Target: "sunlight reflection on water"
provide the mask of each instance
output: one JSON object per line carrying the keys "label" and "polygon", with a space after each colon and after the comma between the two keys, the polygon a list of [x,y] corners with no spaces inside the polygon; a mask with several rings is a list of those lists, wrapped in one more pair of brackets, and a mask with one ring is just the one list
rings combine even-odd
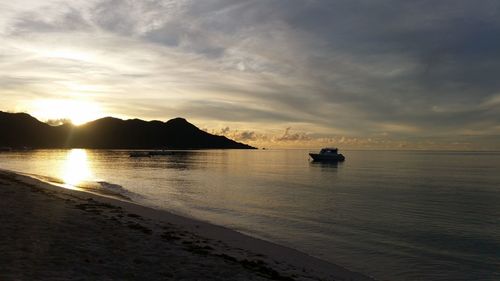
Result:
{"label": "sunlight reflection on water", "polygon": [[73,149],[68,152],[66,159],[63,164],[61,168],[61,177],[65,185],[67,185],[69,188],[77,186],[82,183],[93,179],[93,175],[86,150],[82,149]]}

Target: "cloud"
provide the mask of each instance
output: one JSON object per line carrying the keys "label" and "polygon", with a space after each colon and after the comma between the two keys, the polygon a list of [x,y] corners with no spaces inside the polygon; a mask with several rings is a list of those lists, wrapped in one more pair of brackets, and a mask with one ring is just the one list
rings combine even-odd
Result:
{"label": "cloud", "polygon": [[[163,119],[181,115],[215,129],[222,121],[242,129],[239,138],[257,141],[263,135],[282,141],[312,141],[315,135],[339,136],[366,139],[376,136],[398,139],[439,138],[446,135],[459,139],[464,131],[497,136],[500,117],[498,105],[500,58],[500,2],[487,0],[479,2],[459,0],[405,2],[393,0],[374,1],[362,0],[267,1],[219,0],[196,1],[192,0],[173,1],[145,0],[39,1],[25,0],[0,5],[0,64],[4,72],[0,76],[0,102],[9,109],[27,109],[22,106],[32,98],[83,98],[99,102],[111,115]],[[277,133],[285,127],[297,128],[298,133]]]}
{"label": "cloud", "polygon": [[265,135],[256,133],[255,131],[245,130],[233,130],[228,127],[225,127],[218,130],[211,130],[213,134],[225,136],[229,138],[237,141],[254,143],[255,142],[263,142],[267,140],[269,138]]}
{"label": "cloud", "polygon": [[282,136],[275,138],[276,141],[304,141],[312,139],[305,133],[290,133],[291,129],[291,127],[289,127],[285,129],[285,131]]}
{"label": "cloud", "polygon": [[55,11],[53,9],[46,7],[36,12],[31,11],[22,13],[16,20],[10,31],[11,35],[20,35],[24,33],[31,33],[35,32],[40,33],[81,31],[88,30],[91,28],[89,23],[79,11],[71,7],[64,5]]}

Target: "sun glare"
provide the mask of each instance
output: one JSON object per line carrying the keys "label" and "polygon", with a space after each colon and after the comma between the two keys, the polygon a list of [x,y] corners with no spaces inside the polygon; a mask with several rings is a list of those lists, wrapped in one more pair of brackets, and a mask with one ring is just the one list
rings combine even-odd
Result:
{"label": "sun glare", "polygon": [[92,174],[88,160],[87,152],[83,149],[73,149],[69,152],[64,164],[62,172],[62,178],[65,184],[74,187],[83,182],[91,180]]}
{"label": "sun glare", "polygon": [[90,101],[72,100],[40,100],[33,102],[31,113],[35,116],[43,120],[68,119],[75,125],[81,125],[90,121],[103,117],[103,113],[99,105]]}

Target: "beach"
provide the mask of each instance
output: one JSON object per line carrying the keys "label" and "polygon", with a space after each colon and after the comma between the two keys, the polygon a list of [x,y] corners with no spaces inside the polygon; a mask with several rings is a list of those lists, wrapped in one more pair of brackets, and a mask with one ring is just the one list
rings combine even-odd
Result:
{"label": "beach", "polygon": [[32,178],[7,171],[0,171],[0,253],[0,280],[212,280],[374,280],[327,262],[312,257],[298,251],[248,236],[227,228],[180,216],[171,213],[142,206],[131,202],[80,191],[61,188]]}

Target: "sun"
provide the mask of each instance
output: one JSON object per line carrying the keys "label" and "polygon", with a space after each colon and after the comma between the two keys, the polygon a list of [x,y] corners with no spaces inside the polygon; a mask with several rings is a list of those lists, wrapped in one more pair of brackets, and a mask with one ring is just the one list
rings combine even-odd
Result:
{"label": "sun", "polygon": [[94,120],[103,117],[103,112],[100,106],[96,103],[90,101],[78,100],[59,100],[45,99],[43,100],[37,100],[32,103],[30,112],[35,116],[43,120],[50,120],[67,119],[71,121],[71,123],[78,126]]}
{"label": "sun", "polygon": [[88,106],[84,106],[84,107],[73,108],[75,109],[70,113],[72,114],[68,114],[69,118],[74,125],[81,125],[94,120],[98,118],[98,114],[95,113],[97,112],[92,112],[92,110]]}

